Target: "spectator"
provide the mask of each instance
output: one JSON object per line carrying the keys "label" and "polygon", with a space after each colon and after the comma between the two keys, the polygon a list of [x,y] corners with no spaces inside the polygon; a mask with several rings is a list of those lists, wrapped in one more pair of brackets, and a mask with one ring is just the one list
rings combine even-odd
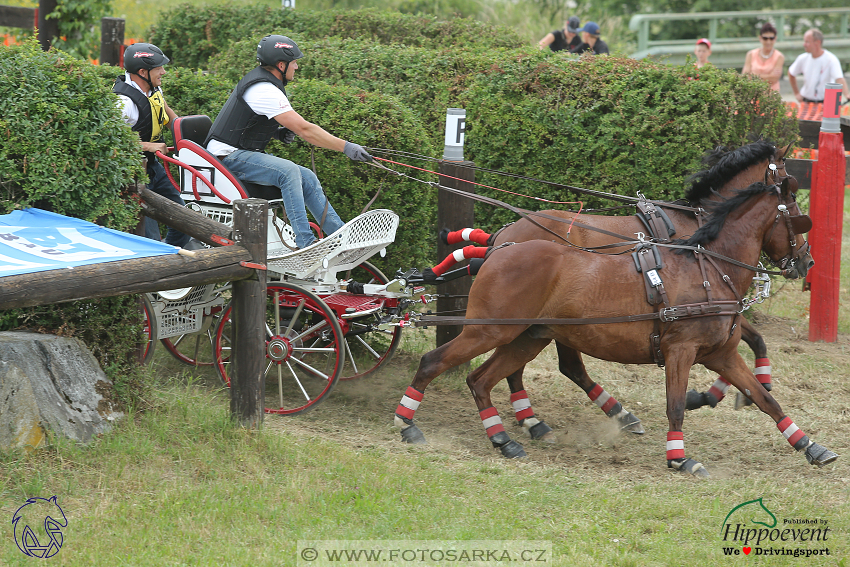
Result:
{"label": "spectator", "polygon": [[609,49],[606,43],[600,39],[600,27],[594,22],[587,22],[584,27],[578,30],[581,34],[582,43],[577,47],[569,51],[572,53],[581,54],[589,51],[595,54],[609,54]]}
{"label": "spectator", "polygon": [[571,50],[580,45],[581,41],[578,36],[578,29],[580,25],[580,19],[576,16],[571,16],[564,24],[563,30],[555,30],[548,34],[537,43],[540,50],[547,46],[554,52],[562,50]]}
{"label": "spectator", "polygon": [[[842,84],[845,97],[850,98],[850,91],[842,72],[840,63],[836,56],[822,47],[823,33],[815,27],[805,32],[803,45],[805,53],[799,55],[789,68],[788,74],[789,82],[797,100],[801,102],[823,102],[825,93],[825,85],[830,82]],[[798,89],[796,77],[802,75],[804,79],[803,89]]]}
{"label": "spectator", "polygon": [[256,52],[258,66],[244,76],[235,87],[213,124],[206,141],[207,150],[218,158],[241,181],[280,188],[287,217],[295,233],[295,242],[298,249],[311,245],[315,239],[309,225],[305,208],[309,209],[326,234],[331,234],[343,226],[343,222],[328,201],[317,177],[311,170],[284,159],[263,152],[273,137],[290,144],[296,135],[309,144],[341,152],[354,161],[370,162],[374,158],[362,147],[334,136],[319,126],[306,120],[292,108],[285,91],[285,85],[293,79],[303,53],[292,39],[281,35],[269,35],[261,39]]}
{"label": "spectator", "polygon": [[[157,46],[146,43],[137,43],[127,47],[124,54],[125,75],[117,77],[113,90],[118,95],[124,119],[140,137],[141,146],[146,162],[146,170],[149,178],[148,189],[180,205],[185,205],[179,194],[169,179],[163,166],[155,156],[156,151],[166,154],[167,148],[163,138],[163,130],[178,117],[165,102],[161,87],[162,77],[165,73],[164,66],[170,61]],[[189,243],[190,237],[170,227],[167,232],[165,242],[178,247],[186,247]],[[145,236],[150,239],[161,240],[158,223],[154,220],[146,217],[144,221]]]}
{"label": "spectator", "polygon": [[695,63],[696,68],[701,68],[709,63],[708,60],[711,54],[711,42],[706,38],[701,38],[696,43],[694,52],[696,59]]}
{"label": "spectator", "polygon": [[760,35],[761,47],[752,50],[747,53],[742,74],[753,74],[767,81],[772,90],[779,91],[779,80],[782,74],[785,57],[775,46],[777,35],[777,30],[769,21],[761,26]]}

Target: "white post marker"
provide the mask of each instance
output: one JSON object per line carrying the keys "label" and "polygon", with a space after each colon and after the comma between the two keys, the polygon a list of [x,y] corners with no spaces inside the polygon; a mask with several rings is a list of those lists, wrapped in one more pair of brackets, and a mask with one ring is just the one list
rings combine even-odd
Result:
{"label": "white post marker", "polygon": [[295,7],[295,0],[282,0],[282,8],[285,9],[294,9]]}
{"label": "white post marker", "polygon": [[466,111],[463,109],[447,108],[444,152],[443,159],[449,161],[464,161],[463,152],[463,144],[465,131]]}

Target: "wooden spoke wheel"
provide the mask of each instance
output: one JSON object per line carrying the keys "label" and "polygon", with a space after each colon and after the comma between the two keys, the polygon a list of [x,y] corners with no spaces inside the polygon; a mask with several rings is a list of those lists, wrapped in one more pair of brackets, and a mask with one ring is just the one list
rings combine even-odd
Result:
{"label": "wooden spoke wheel", "polygon": [[152,361],[157,340],[157,328],[154,316],[153,308],[147,294],[139,294],[142,320],[142,336],[140,344],[139,357],[142,365],[147,365]]}
{"label": "wooden spoke wheel", "polygon": [[[300,413],[313,408],[329,394],[337,383],[344,365],[345,352],[344,337],[335,313],[317,295],[303,288],[284,282],[274,282],[267,285],[265,337],[266,363],[264,367],[265,401],[266,413],[289,415]],[[229,387],[232,375],[231,356],[232,345],[231,304],[223,312],[214,337],[215,364],[222,381]]]}
{"label": "wooden spoke wheel", "polygon": [[212,308],[210,315],[204,316],[201,330],[195,333],[180,335],[164,339],[160,341],[168,352],[179,361],[191,366],[213,366],[215,362],[215,332],[222,316],[225,306],[217,306]]}
{"label": "wooden spoke wheel", "polygon": [[[361,318],[348,319],[348,328],[344,337],[346,352],[346,357],[341,379],[346,380],[376,375],[380,370],[393,356],[401,340],[402,327],[398,326],[388,330],[380,330],[375,328],[381,316],[386,313],[382,310]],[[346,279],[351,278],[358,282],[378,284],[386,283],[390,280],[376,267],[368,262],[364,262],[345,275]]]}

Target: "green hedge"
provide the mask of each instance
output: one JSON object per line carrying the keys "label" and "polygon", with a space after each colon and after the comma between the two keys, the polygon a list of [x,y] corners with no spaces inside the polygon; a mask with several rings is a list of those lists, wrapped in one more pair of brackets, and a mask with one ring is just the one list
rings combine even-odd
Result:
{"label": "green hedge", "polygon": [[[0,47],[0,207],[2,215],[16,209],[34,206],[121,230],[129,230],[137,224],[138,206],[121,191],[133,177],[144,175],[137,135],[125,126],[104,73],[115,75],[116,70],[100,69],[58,51],[42,52],[34,38],[18,46]],[[136,343],[140,333],[138,310],[135,297],[119,297],[106,300],[83,301],[1,312],[0,331],[21,328],[79,337],[89,346],[111,378],[122,388],[135,378]]]}
{"label": "green hedge", "polygon": [[[587,57],[569,62],[522,52],[479,75],[465,95],[464,105],[473,130],[466,136],[466,153],[480,167],[508,171],[564,184],[634,196],[638,190],[651,199],[673,200],[682,197],[687,176],[700,168],[700,157],[708,150],[720,145],[739,146],[747,142],[748,133],[754,132],[776,142],[787,143],[797,138],[797,122],[788,116],[779,95],[769,89],[766,82],[709,66],[697,72],[693,66],[679,67],[615,57]],[[591,207],[615,204],[548,186],[489,176],[483,182],[506,189],[558,201],[581,200]],[[532,209],[548,206],[482,189],[482,193]],[[515,218],[511,213],[501,211],[489,216],[491,228]]]}
{"label": "green hedge", "polygon": [[[698,169],[703,152],[719,145],[742,145],[751,131],[783,144],[795,140],[797,123],[786,115],[781,99],[761,81],[712,67],[697,73],[692,66],[676,67],[616,57],[569,58],[527,50],[442,50],[384,45],[349,39],[332,38],[304,43],[305,55],[298,76],[394,95],[420,118],[435,148],[441,149],[446,107],[462,107],[468,111],[465,157],[482,166],[571,185],[633,195],[639,190],[651,198],[674,199],[682,197],[688,175]],[[557,201],[584,200],[586,206],[606,206],[611,204],[545,185],[478,174],[485,184]],[[210,61],[210,71],[235,80],[251,67],[256,37],[237,42]],[[481,219],[487,219],[491,230],[515,218],[510,212],[479,209]],[[531,209],[548,206],[481,188],[482,193]]]}
{"label": "green hedge", "polygon": [[349,11],[307,11],[285,10],[255,4],[243,6],[202,6],[182,4],[160,13],[156,24],[151,28],[150,41],[158,46],[178,65],[193,68],[205,68],[210,57],[229,48],[231,43],[255,36],[261,37],[269,33],[283,33],[299,42],[327,37],[354,38],[384,44],[401,44],[435,49],[452,48],[457,49],[472,48],[479,49],[512,48],[523,43],[522,38],[510,28],[490,25],[468,18],[454,18],[449,21],[440,21],[435,16],[405,14],[368,9]]}

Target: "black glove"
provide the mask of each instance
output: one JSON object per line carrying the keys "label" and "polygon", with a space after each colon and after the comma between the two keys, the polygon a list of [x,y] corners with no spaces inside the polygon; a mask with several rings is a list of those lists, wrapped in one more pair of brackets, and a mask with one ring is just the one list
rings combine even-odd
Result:
{"label": "black glove", "polygon": [[276,133],[275,137],[285,144],[291,144],[295,140],[296,134],[292,131],[287,128],[283,127],[279,127]]}
{"label": "black glove", "polygon": [[360,145],[345,141],[344,152],[346,156],[355,161],[370,162],[373,160],[372,156]]}

